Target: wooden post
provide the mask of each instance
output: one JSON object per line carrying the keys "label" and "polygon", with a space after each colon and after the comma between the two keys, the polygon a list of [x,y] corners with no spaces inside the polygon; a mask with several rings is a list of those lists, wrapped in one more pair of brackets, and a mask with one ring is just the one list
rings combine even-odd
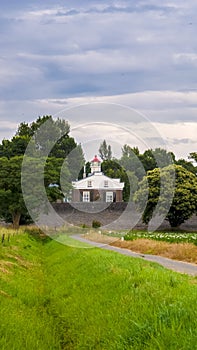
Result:
{"label": "wooden post", "polygon": [[5,234],[3,232],[2,237],[1,243],[2,242],[3,243],[5,239]]}

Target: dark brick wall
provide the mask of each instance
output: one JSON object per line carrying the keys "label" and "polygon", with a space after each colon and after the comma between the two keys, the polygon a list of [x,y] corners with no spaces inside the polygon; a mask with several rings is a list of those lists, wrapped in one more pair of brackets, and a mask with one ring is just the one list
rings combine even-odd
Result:
{"label": "dark brick wall", "polygon": [[[139,229],[142,228],[146,228],[146,225],[142,223],[142,221],[138,219],[138,215],[136,211],[135,206],[131,203],[120,202],[116,203],[102,203],[97,202],[93,203],[54,203],[53,206],[55,210],[67,223],[77,225],[83,224],[91,226],[93,220],[96,220],[100,222],[102,226],[106,226],[106,228],[113,229],[128,229],[133,227],[133,222],[136,223],[134,227]],[[184,230],[197,231],[197,217],[195,214],[191,219],[187,220],[180,228]],[[168,222],[164,221],[159,229],[170,228]]]}

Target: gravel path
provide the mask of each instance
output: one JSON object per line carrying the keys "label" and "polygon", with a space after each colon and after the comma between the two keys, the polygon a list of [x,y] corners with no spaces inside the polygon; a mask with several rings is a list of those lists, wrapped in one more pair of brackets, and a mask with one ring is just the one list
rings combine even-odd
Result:
{"label": "gravel path", "polygon": [[72,238],[74,238],[82,242],[86,242],[87,243],[91,245],[89,246],[98,247],[107,250],[114,251],[124,255],[139,258],[141,258],[145,260],[155,262],[171,270],[173,270],[177,272],[183,273],[195,276],[197,276],[197,265],[185,262],[183,262],[166,258],[161,256],[153,255],[146,254],[136,253],[130,250],[113,246],[106,244],[89,241],[88,240],[83,238],[78,235],[73,235]]}

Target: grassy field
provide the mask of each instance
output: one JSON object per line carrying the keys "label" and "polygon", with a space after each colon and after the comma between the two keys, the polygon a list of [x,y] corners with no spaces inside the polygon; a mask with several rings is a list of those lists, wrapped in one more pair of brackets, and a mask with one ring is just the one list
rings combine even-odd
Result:
{"label": "grassy field", "polygon": [[196,245],[197,247],[197,233],[195,232],[189,233],[191,232],[183,232],[181,231],[173,232],[166,231],[168,232],[151,232],[136,230],[130,230],[124,237],[124,239],[129,241],[139,239],[148,239],[156,241],[162,241],[170,243],[191,243]]}
{"label": "grassy field", "polygon": [[35,234],[19,233],[11,237],[10,241],[0,245],[0,350],[31,350],[92,349],[105,350],[133,349],[140,350],[147,349],[186,350],[197,349],[197,279],[169,271],[158,265],[98,249],[81,249],[69,247]]}

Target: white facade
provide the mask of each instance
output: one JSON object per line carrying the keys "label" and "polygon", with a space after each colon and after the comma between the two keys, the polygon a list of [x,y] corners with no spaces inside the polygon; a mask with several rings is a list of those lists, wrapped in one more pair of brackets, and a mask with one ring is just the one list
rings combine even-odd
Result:
{"label": "white facade", "polygon": [[105,175],[101,172],[100,173],[96,173],[85,178],[77,181],[72,182],[73,187],[76,189],[93,189],[112,190],[123,190],[124,186],[124,183],[121,183],[119,179],[110,178]]}
{"label": "white facade", "polygon": [[73,188],[73,201],[76,202],[80,201],[85,202],[90,202],[99,200],[107,202],[122,201],[122,192],[124,187],[124,183],[120,182],[120,179],[109,178],[108,176],[104,175],[101,171],[101,163],[96,156],[91,163],[91,173],[89,176],[77,181],[72,182]]}

